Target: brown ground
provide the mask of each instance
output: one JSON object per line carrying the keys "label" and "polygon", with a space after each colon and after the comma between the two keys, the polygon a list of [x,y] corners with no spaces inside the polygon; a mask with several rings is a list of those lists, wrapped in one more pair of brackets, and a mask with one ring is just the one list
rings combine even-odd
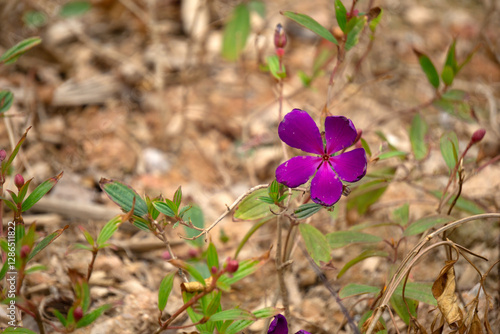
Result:
{"label": "brown ground", "polygon": [[[0,122],[0,147],[10,149],[6,124],[17,139],[29,125],[33,126],[15,169],[37,184],[63,170],[65,175],[50,195],[27,216],[38,214],[41,235],[69,223],[70,228],[35,261],[49,267],[46,271],[29,276],[25,289],[34,301],[48,303],[48,296],[67,291],[69,266],[85,273],[90,256],[82,251],[66,252],[73,243],[85,241],[77,226],[81,224],[94,234],[117,209],[97,188],[100,177],[121,180],[133,186],[141,194],[171,196],[181,184],[185,203],[197,203],[203,210],[208,225],[247,188],[272,181],[275,167],[284,159],[277,135],[278,113],[277,84],[270,74],[259,70],[258,59],[273,54],[272,36],[276,23],[283,22],[289,38],[285,59],[289,77],[285,83],[284,112],[299,107],[318,117],[325,104],[331,63],[310,89],[303,89],[296,72],[311,73],[314,56],[323,45],[306,30],[295,25],[279,14],[280,9],[306,13],[325,25],[335,25],[333,1],[268,1],[266,20],[252,15],[252,33],[242,58],[234,64],[220,58],[221,29],[237,1],[209,1],[209,25],[201,24],[202,38],[186,33],[190,22],[181,18],[181,0],[93,0],[90,12],[69,20],[57,16],[62,1],[10,0],[0,3],[0,52],[29,36],[41,35],[43,43],[22,57],[15,65],[0,67],[0,88],[13,90],[16,100],[5,122]],[[389,221],[393,208],[410,201],[412,221],[435,212],[437,200],[402,179],[410,171],[410,179],[426,189],[443,189],[447,180],[446,168],[439,151],[439,138],[446,129],[456,131],[463,150],[472,133],[481,126],[488,131],[483,142],[471,150],[468,172],[499,155],[500,120],[497,114],[500,96],[500,8],[494,8],[495,1],[423,1],[403,3],[385,0],[374,2],[385,10],[373,48],[356,72],[356,66],[370,42],[365,34],[358,46],[348,53],[344,75],[337,80],[330,113],[348,116],[363,133],[374,154],[384,145],[374,131],[381,130],[393,145],[403,151],[411,152],[408,130],[413,112],[403,112],[432,99],[432,91],[411,48],[427,53],[440,70],[450,43],[457,36],[457,54],[460,61],[480,42],[482,46],[455,81],[454,88],[465,89],[479,121],[467,123],[429,106],[420,110],[429,125],[428,139],[432,152],[423,162],[392,160],[383,163],[371,162],[369,172],[385,165],[397,166],[401,181],[392,183],[382,198],[363,216],[347,210],[341,201],[339,218],[333,220],[323,212],[310,223],[327,233],[360,223]],[[162,259],[163,249],[151,251],[129,250],[125,252],[106,251],[99,255],[91,282],[94,306],[112,302],[115,307],[83,333],[151,333],[157,326],[156,290],[163,276],[173,267]],[[316,276],[297,247],[291,272],[287,279],[294,317],[293,329],[304,328],[314,333],[347,333],[339,307]],[[226,295],[226,305],[237,305],[250,310],[270,305],[277,291],[277,277],[273,257],[257,273],[238,284],[232,293]],[[354,267],[339,280],[334,279],[340,267],[363,249],[360,245],[334,251],[333,270],[325,272],[336,290],[351,282],[383,286],[391,263],[376,257]],[[463,193],[489,213],[500,211],[500,167],[497,162],[482,170],[464,186]],[[455,233],[456,241],[493,261],[498,259],[498,225],[491,222],[467,226]],[[211,233],[223,260],[232,253],[252,223],[224,220]],[[243,259],[264,254],[275,241],[275,224],[267,224],[249,241],[239,257]],[[444,253],[438,252],[411,272],[415,280],[432,282],[443,265]],[[124,226],[113,238],[117,246],[148,245],[155,238]],[[460,291],[469,292],[477,282],[474,270],[461,262],[457,270]],[[21,18],[29,10],[43,11],[49,20],[42,28],[29,28]],[[344,301],[356,317],[365,311],[368,300],[350,299]],[[173,231],[174,249],[180,257],[187,257],[190,246],[183,244]],[[489,277],[490,292],[497,297],[498,274],[494,269]],[[167,312],[172,312],[181,304],[178,290],[167,304]],[[388,228],[370,230],[390,239],[395,233]],[[400,249],[400,257],[418,241],[410,238]],[[266,324],[260,320],[247,333],[261,333]],[[218,237],[222,228],[230,240],[223,246]],[[27,317],[25,327],[37,327]],[[492,323],[493,331],[500,329],[499,321]],[[360,11],[366,10],[367,2],[360,2]],[[456,218],[468,215],[455,210]],[[429,327],[425,312],[422,321]]]}

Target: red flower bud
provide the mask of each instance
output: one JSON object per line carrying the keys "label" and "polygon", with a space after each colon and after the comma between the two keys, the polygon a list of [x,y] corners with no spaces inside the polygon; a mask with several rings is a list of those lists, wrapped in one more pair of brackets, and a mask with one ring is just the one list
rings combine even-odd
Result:
{"label": "red flower bud", "polygon": [[5,160],[7,154],[6,151],[2,149],[1,151],[0,149],[0,162],[4,160]]}
{"label": "red flower bud", "polygon": [[227,261],[226,270],[229,273],[234,273],[238,270],[239,266],[239,264],[237,260],[228,259]]}
{"label": "red flower bud", "polygon": [[14,183],[18,189],[22,188],[22,187],[25,183],[23,176],[19,174],[16,174],[14,178]]}
{"label": "red flower bud", "polygon": [[211,268],[211,272],[212,274],[216,274],[218,271],[217,267],[216,266],[212,266]]}
{"label": "red flower bud", "polygon": [[188,254],[189,258],[195,258],[199,255],[199,251],[196,249],[192,248],[188,250]]}
{"label": "red flower bud", "polygon": [[162,256],[163,260],[167,261],[171,259],[172,259],[172,257],[168,251],[164,251],[166,252],[163,252]]}
{"label": "red flower bud", "polygon": [[20,257],[23,259],[27,257],[30,253],[31,251],[31,247],[27,245],[23,245],[20,250]]}
{"label": "red flower bud", "polygon": [[281,48],[281,49],[285,47],[287,43],[287,38],[282,25],[280,24],[282,23],[278,23],[278,24],[276,27],[274,37],[274,42],[275,46],[277,49]]}
{"label": "red flower bud", "polygon": [[479,129],[475,131],[472,136],[470,142],[471,145],[476,143],[482,140],[486,133],[486,130],[484,129]]}
{"label": "red flower bud", "polygon": [[79,306],[75,308],[73,312],[73,316],[75,320],[75,322],[78,322],[83,316],[83,309]]}

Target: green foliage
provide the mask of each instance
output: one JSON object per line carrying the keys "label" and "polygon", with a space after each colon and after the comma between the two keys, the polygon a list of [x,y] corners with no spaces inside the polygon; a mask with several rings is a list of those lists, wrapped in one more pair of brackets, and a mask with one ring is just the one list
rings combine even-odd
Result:
{"label": "green foliage", "polygon": [[[474,215],[479,214],[485,213],[485,211],[475,203],[474,202],[467,199],[462,196],[463,197],[459,197],[455,205],[455,207],[459,209]],[[439,199],[442,197],[442,192],[437,190],[429,192],[432,194],[432,195]],[[454,199],[452,198],[448,201],[448,205],[452,203]]]}
{"label": "green foliage", "polygon": [[472,115],[472,110],[470,105],[467,100],[467,93],[461,90],[454,89],[450,89],[444,93],[441,97],[433,102],[433,106],[434,106],[440,110],[444,111],[455,117],[459,119],[464,120],[469,122],[473,120]]}
{"label": "green foliage", "polygon": [[161,282],[158,293],[158,307],[160,311],[163,311],[166,306],[168,299],[173,287],[174,278],[175,276],[175,272],[173,272],[165,276]]}
{"label": "green foliage", "polygon": [[120,223],[122,222],[121,217],[118,216],[113,218],[105,224],[103,228],[101,230],[97,239],[97,244],[102,248],[109,239],[117,230]]}
{"label": "green foliage", "polygon": [[13,101],[13,94],[9,91],[0,91],[0,114],[5,112],[9,110],[12,105]]}
{"label": "green foliage", "polygon": [[404,301],[401,295],[393,294],[390,299],[390,304],[391,306],[405,323],[407,325],[409,325],[410,319],[410,315],[416,318],[416,310],[419,302],[412,299],[407,298],[406,297]]}
{"label": "green foliage", "polygon": [[458,139],[454,132],[448,132],[443,134],[440,140],[440,147],[442,155],[449,169],[450,173],[454,170],[455,167],[458,162],[458,156],[459,152]]}
{"label": "green foliage", "polygon": [[416,114],[413,119],[410,130],[410,140],[414,155],[417,160],[422,160],[427,156],[428,152],[428,147],[425,141],[425,136],[427,132],[428,127],[424,119],[418,114]]}
{"label": "green foliage", "polygon": [[36,334],[35,332],[29,329],[17,327],[8,327],[1,333],[8,334]]}
{"label": "green foliage", "polygon": [[311,257],[317,265],[321,265],[320,261],[327,263],[331,260],[330,249],[327,239],[324,234],[317,229],[311,225],[307,224],[299,224],[299,230],[301,234],[305,244],[308,252]]}
{"label": "green foliage", "polygon": [[27,261],[29,261],[35,256],[42,250],[48,246],[50,244],[63,233],[63,231],[69,227],[67,224],[64,228],[60,229],[59,229],[43,238],[32,250],[27,258]]}
{"label": "green foliage", "polygon": [[365,176],[366,182],[356,187],[348,197],[347,208],[349,210],[356,208],[359,214],[364,214],[372,204],[376,203],[386,190],[389,184],[388,178],[392,178],[395,172],[396,168],[387,168],[376,171],[380,174],[378,175],[369,175]]}
{"label": "green foliage", "polygon": [[360,34],[362,32],[366,22],[366,18],[367,17],[364,16],[360,17],[354,17],[350,19],[347,25],[346,30],[348,32],[347,35],[345,46],[346,51],[348,51],[358,43]]}
{"label": "green foliage", "polygon": [[27,12],[23,14],[23,21],[26,26],[32,28],[39,28],[43,26],[47,23],[47,18],[45,14],[43,12],[37,11],[31,10],[33,11],[27,11]]}
{"label": "green foliage", "polygon": [[106,304],[97,308],[91,312],[85,315],[76,323],[76,327],[78,328],[82,328],[87,326],[91,324],[92,323],[105,312],[111,308],[111,305]]}
{"label": "green foliage", "polygon": [[[184,220],[189,221],[196,227],[200,229],[204,229],[204,216],[202,210],[198,206],[194,206],[184,214]],[[189,227],[188,226],[184,226],[185,231],[188,238],[191,238],[200,234],[200,231]],[[190,240],[188,241],[196,246],[202,247],[204,242],[202,238],[198,238],[194,240]]]}
{"label": "green foliage", "polygon": [[344,298],[370,293],[371,294],[375,294],[379,293],[381,289],[377,287],[366,285],[360,284],[350,283],[345,286],[339,291],[339,297],[343,299]]}
{"label": "green foliage", "polygon": [[307,15],[293,12],[289,11],[284,11],[282,14],[315,33],[321,37],[333,43],[338,45],[338,42],[329,30],[324,27],[312,18]]}
{"label": "green foliage", "polygon": [[430,217],[423,218],[414,222],[405,230],[404,235],[405,236],[417,235],[425,231],[438,225],[441,225],[449,222],[453,220],[450,216],[432,216]]}
{"label": "green foliage", "polygon": [[252,221],[255,220],[259,220],[263,218],[273,216],[272,212],[270,210],[277,212],[279,211],[279,207],[275,205],[271,205],[258,199],[265,196],[269,190],[265,189],[260,189],[255,191],[245,198],[238,206],[235,211],[234,216],[235,220],[248,220]]}
{"label": "green foliage", "polygon": [[388,253],[384,251],[372,250],[365,250],[357,256],[351,260],[347,262],[339,272],[337,276],[337,278],[338,278],[342,277],[345,273],[349,269],[356,264],[368,258],[373,257],[387,257]]}
{"label": "green foliage", "polygon": [[305,219],[320,211],[323,207],[322,205],[315,203],[307,203],[298,207],[294,212],[293,216],[298,220]]}
{"label": "green foliage", "polygon": [[335,10],[335,14],[337,21],[338,24],[341,30],[345,33],[346,33],[347,18],[347,11],[345,7],[341,1],[339,0],[335,0],[334,2]]}
{"label": "green foliage", "polygon": [[35,188],[22,204],[22,212],[29,210],[36,203],[56,185],[59,180],[62,176],[63,172],[45,181]]}
{"label": "green foliage", "polygon": [[207,263],[209,270],[213,267],[219,269],[219,260],[217,251],[215,246],[211,241],[207,249],[206,255],[207,259]]}
{"label": "green foliage", "polygon": [[148,208],[146,202],[129,186],[121,182],[102,178],[99,183],[101,188],[113,202],[114,202],[125,212],[130,212],[132,209],[133,202],[135,198],[134,215],[141,217],[148,214]]}
{"label": "green foliage", "polygon": [[347,246],[354,243],[374,243],[379,242],[383,240],[381,237],[365,233],[354,231],[339,231],[335,232],[329,233],[326,236],[329,245],[331,249],[335,249]]}
{"label": "green foliage", "polygon": [[273,55],[268,57],[267,58],[267,62],[269,70],[274,77],[278,80],[280,80],[286,78],[286,71],[284,66],[280,66],[279,59],[277,55]]}
{"label": "green foliage", "polygon": [[402,206],[398,208],[393,211],[393,218],[395,222],[403,226],[407,225],[409,221],[409,203],[407,203]]}
{"label": "green foliage", "polygon": [[88,1],[75,1],[67,3],[61,7],[59,14],[62,17],[66,17],[64,18],[75,16],[80,16],[84,14],[90,10],[91,8],[91,3]]}
{"label": "green foliage", "polygon": [[222,49],[222,54],[224,58],[230,61],[236,61],[243,50],[246,44],[247,39],[250,33],[250,12],[248,6],[245,4],[241,4],[236,6],[231,17],[224,30]]}
{"label": "green foliage", "polygon": [[418,58],[421,67],[427,77],[428,80],[436,90],[439,86],[440,82],[438,73],[435,67],[432,62],[428,56],[414,49],[414,51]]}
{"label": "green foliage", "polygon": [[6,51],[0,58],[0,63],[9,64],[13,63],[23,54],[37,45],[41,43],[40,37],[33,37],[24,40],[20,42]]}

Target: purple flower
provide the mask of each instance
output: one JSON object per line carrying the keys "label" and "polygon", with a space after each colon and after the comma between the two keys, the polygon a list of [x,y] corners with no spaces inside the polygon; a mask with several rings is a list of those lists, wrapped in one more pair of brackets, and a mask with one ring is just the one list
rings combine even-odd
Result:
{"label": "purple flower", "polygon": [[313,174],[310,190],[312,200],[320,205],[331,206],[339,200],[343,191],[343,185],[341,180],[348,182],[354,182],[359,180],[366,174],[367,160],[364,148],[358,148],[335,156],[334,153],[344,150],[353,144],[357,136],[357,132],[351,120],[341,116],[328,116],[325,120],[325,137],[326,145],[324,145],[319,129],[314,121],[306,111],[295,109],[285,116],[278,129],[280,139],[291,147],[298,148],[305,152],[316,154],[318,156],[300,156],[294,157],[280,165],[276,171],[276,180],[292,189],[306,183]]}
{"label": "purple flower", "polygon": [[[288,334],[288,327],[286,318],[283,315],[279,314],[275,316],[269,327],[268,334]],[[310,333],[304,330],[301,330],[294,334],[310,334]]]}

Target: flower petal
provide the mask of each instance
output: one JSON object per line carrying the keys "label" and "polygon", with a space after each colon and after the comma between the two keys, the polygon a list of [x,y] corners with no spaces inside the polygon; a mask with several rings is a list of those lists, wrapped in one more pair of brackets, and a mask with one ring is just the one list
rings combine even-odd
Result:
{"label": "flower petal", "polygon": [[269,327],[268,334],[288,334],[288,327],[286,318],[283,315],[279,314],[275,316]]}
{"label": "flower petal", "polygon": [[343,153],[337,156],[330,157],[329,161],[332,163],[332,167],[340,178],[341,179],[348,182],[355,182],[359,180],[365,176],[367,168],[367,160],[365,150],[362,148],[358,148],[351,151]]}
{"label": "flower petal", "polygon": [[325,120],[325,135],[327,150],[327,154],[330,155],[352,145],[357,136],[357,132],[351,120],[343,116],[328,116]]}
{"label": "flower petal", "polygon": [[278,130],[280,139],[291,147],[300,149],[303,151],[310,153],[315,153],[321,155],[323,154],[323,142],[317,125],[308,113],[299,109],[294,109],[284,117],[284,119],[280,122]]}
{"label": "flower petal", "polygon": [[277,168],[275,173],[277,181],[291,188],[294,188],[307,182],[309,179],[315,172],[322,160],[322,157],[310,156],[298,156],[290,159],[282,164]]}
{"label": "flower petal", "polygon": [[310,190],[311,194],[311,199],[316,203],[325,206],[330,206],[336,203],[340,199],[343,189],[343,185],[337,176],[328,163],[323,163],[318,170],[312,181]]}

